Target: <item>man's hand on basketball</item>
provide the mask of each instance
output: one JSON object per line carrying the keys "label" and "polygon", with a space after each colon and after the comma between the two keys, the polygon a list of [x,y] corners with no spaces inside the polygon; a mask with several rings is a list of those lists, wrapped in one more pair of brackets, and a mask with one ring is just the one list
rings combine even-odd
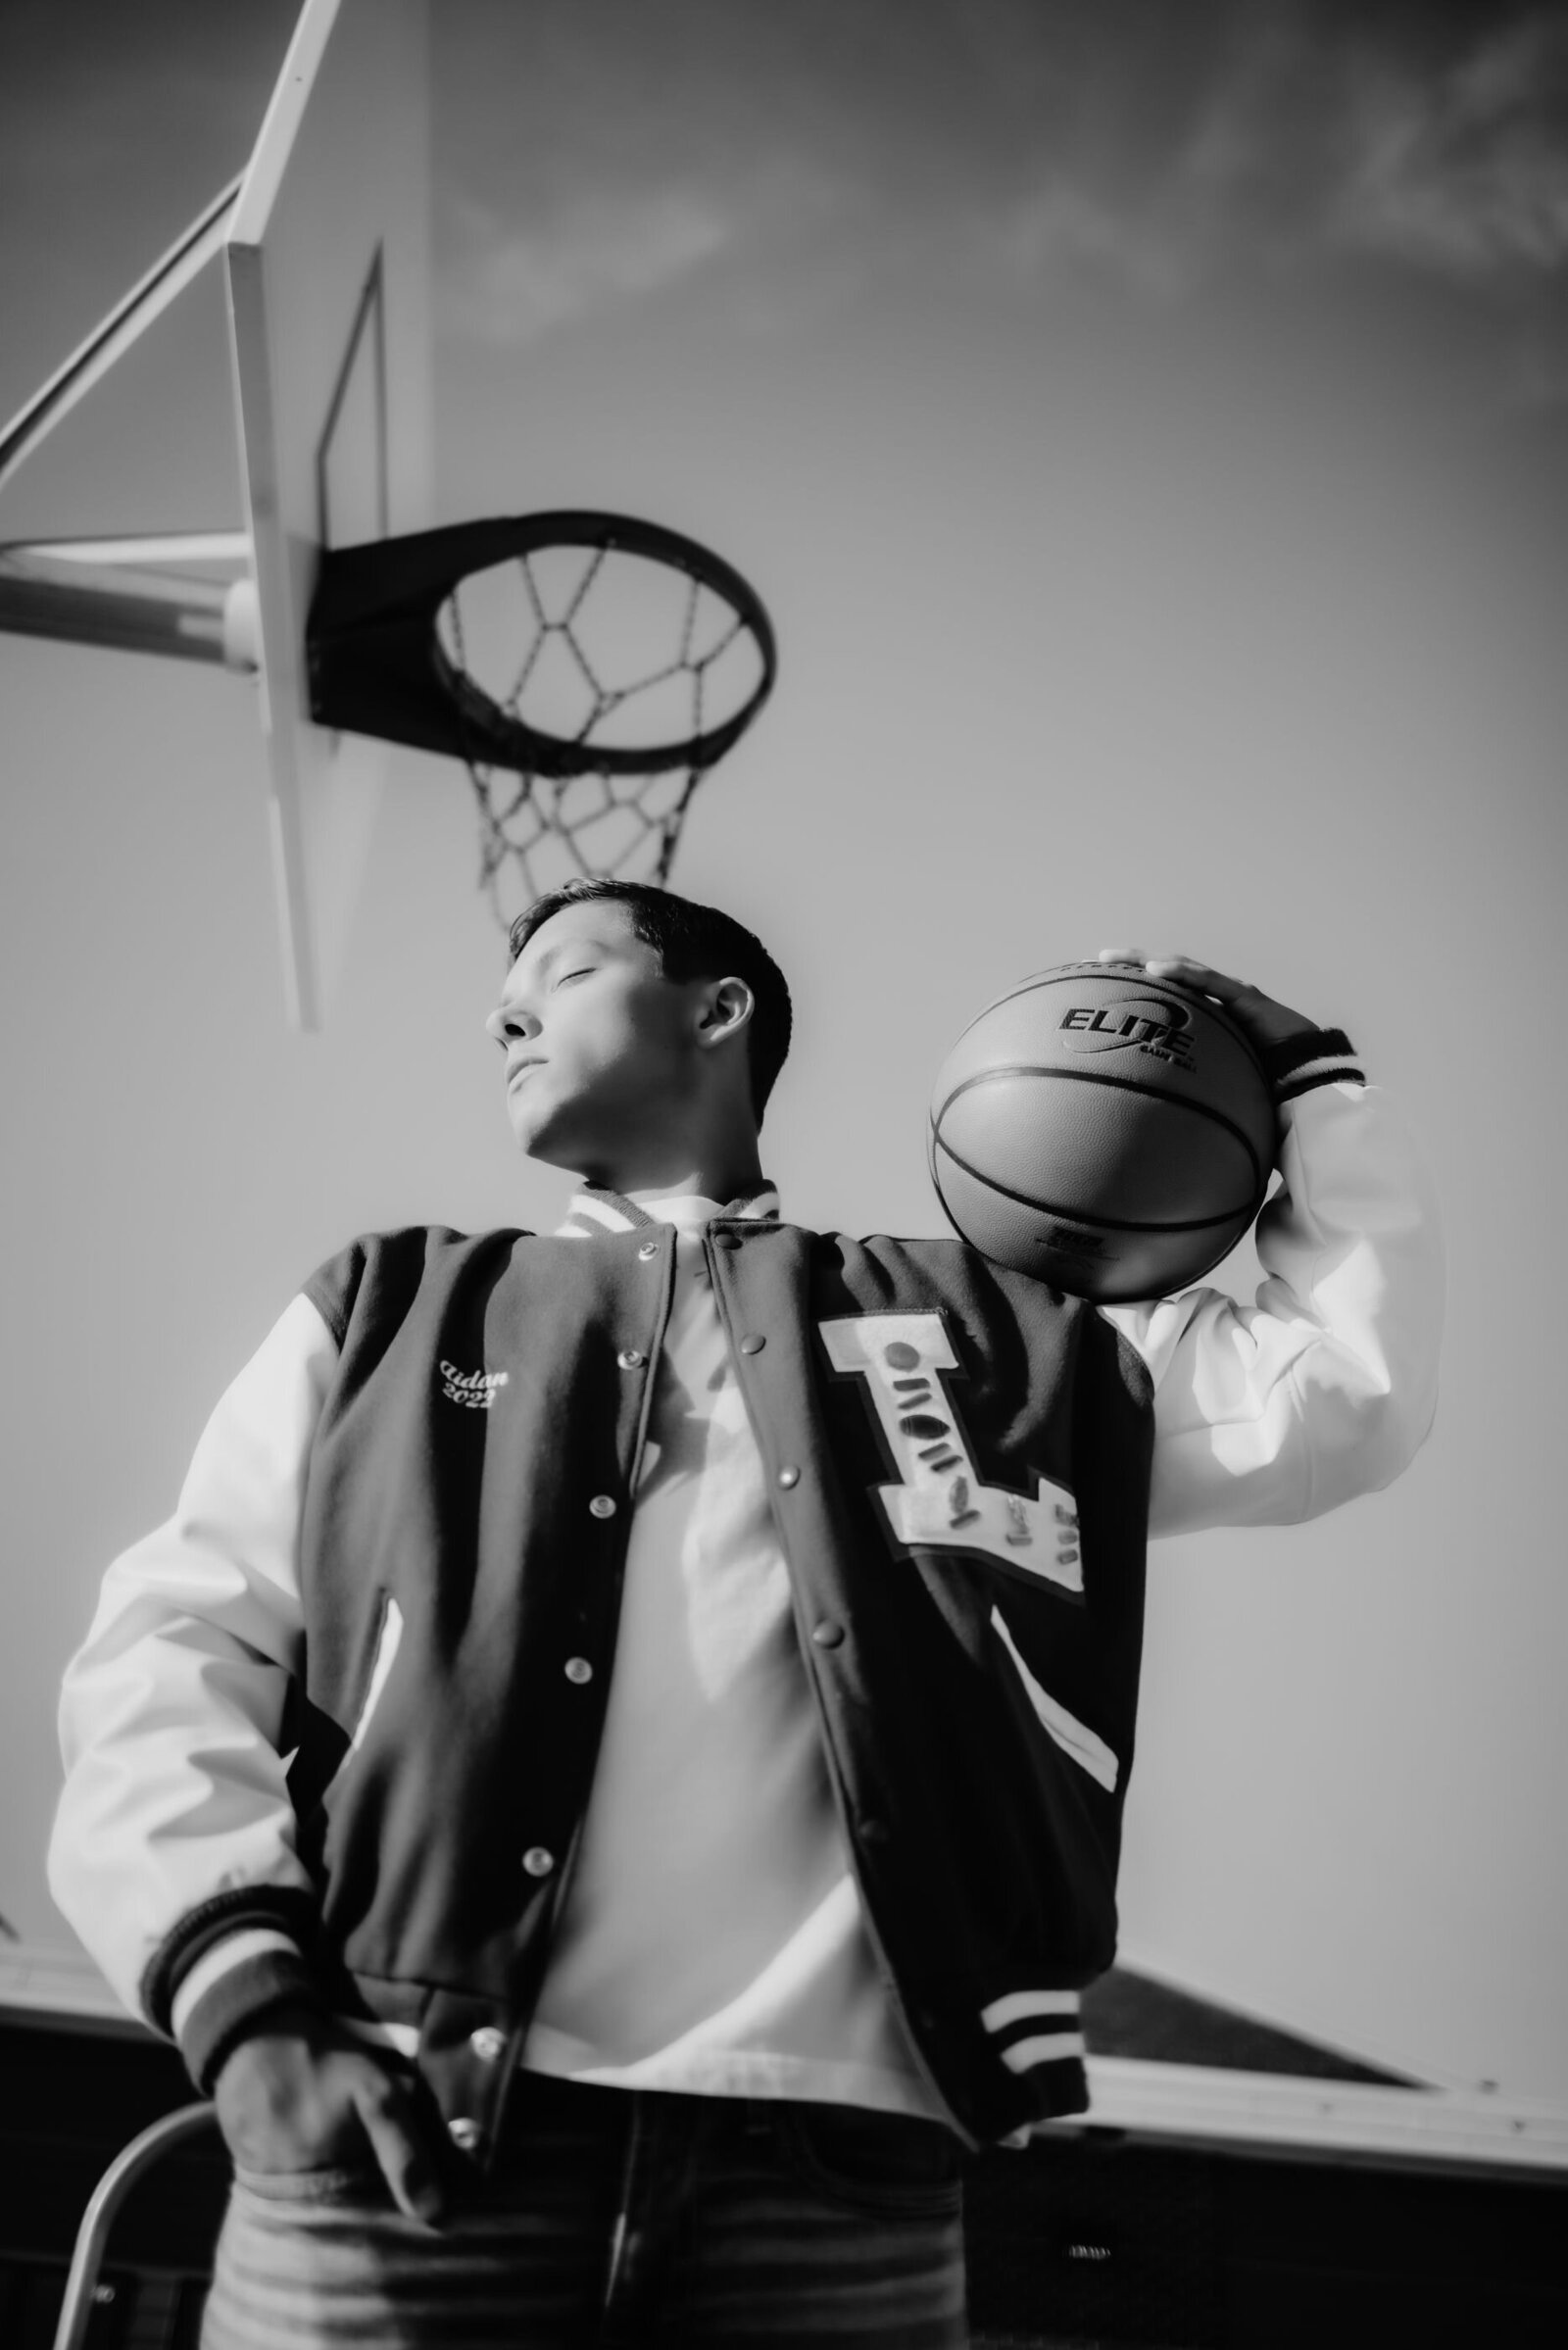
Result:
{"label": "man's hand on basketball", "polygon": [[1150,977],[1171,979],[1223,1004],[1260,1053],[1273,1045],[1316,1025],[1310,1019],[1267,997],[1260,990],[1182,954],[1148,955],[1141,948],[1113,948],[1100,951],[1094,959],[1103,964],[1142,968]]}
{"label": "man's hand on basketball", "polygon": [[322,2020],[307,2010],[280,2009],[267,2019],[268,2028],[238,2042],[221,2065],[213,2090],[217,2117],[232,2157],[247,2170],[281,2175],[364,2162],[368,2144],[401,2211],[427,2226],[439,2226],[445,2208],[430,2126],[422,2120],[411,2090],[375,2055],[334,2040]]}

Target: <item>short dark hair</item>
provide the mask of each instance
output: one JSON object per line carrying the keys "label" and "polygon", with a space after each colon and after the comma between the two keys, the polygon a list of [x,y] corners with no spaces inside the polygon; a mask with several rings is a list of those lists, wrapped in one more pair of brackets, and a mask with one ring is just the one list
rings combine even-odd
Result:
{"label": "short dark hair", "polygon": [[510,930],[510,955],[514,962],[536,931],[556,913],[572,905],[603,900],[626,906],[633,934],[658,952],[662,975],[673,982],[737,975],[753,990],[755,1008],[749,1032],[749,1068],[754,1114],[760,1127],[765,1104],[788,1052],[792,1028],[791,998],[782,971],[756,936],[727,913],[692,902],[658,886],[611,878],[585,877],[568,881],[537,899],[514,919]]}

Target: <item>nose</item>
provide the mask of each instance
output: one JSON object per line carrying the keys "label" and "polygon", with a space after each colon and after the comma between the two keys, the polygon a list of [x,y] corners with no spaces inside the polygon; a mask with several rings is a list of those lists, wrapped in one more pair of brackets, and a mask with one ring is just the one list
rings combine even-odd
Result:
{"label": "nose", "polygon": [[503,1004],[496,1007],[488,1014],[484,1022],[485,1033],[504,1051],[513,1041],[526,1041],[540,1033],[540,1023],[536,1017],[515,1004]]}

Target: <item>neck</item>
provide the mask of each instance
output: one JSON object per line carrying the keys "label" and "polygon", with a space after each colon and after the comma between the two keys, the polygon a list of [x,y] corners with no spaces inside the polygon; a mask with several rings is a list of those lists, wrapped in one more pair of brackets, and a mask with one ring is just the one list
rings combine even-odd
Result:
{"label": "neck", "polygon": [[688,1196],[708,1199],[721,1204],[761,1188],[762,1176],[755,1141],[707,1151],[690,1148],[618,1153],[580,1170],[586,1183],[632,1199]]}
{"label": "neck", "polygon": [[741,1196],[750,1195],[761,1188],[762,1175],[755,1155],[747,1165],[732,1163],[726,1166],[692,1167],[674,1179],[650,1175],[636,1181],[623,1181],[604,1186],[632,1200],[685,1197],[703,1198],[721,1205]]}

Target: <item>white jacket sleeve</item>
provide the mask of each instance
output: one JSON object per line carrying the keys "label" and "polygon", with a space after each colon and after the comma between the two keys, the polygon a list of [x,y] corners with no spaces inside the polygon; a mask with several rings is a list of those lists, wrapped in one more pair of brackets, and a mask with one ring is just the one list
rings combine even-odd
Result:
{"label": "white jacket sleeve", "polygon": [[1411,1135],[1396,1103],[1379,1088],[1338,1081],[1302,1093],[1282,1106],[1281,1187],[1259,1217],[1255,1244],[1265,1277],[1250,1308],[1208,1287],[1155,1303],[1101,1309],[1140,1351],[1153,1376],[1155,1428],[1150,1532],[1160,1537],[1219,1526],[1294,1523],[1389,1484],[1406,1466],[1429,1431],[1435,1409],[1444,1297],[1443,1251],[1436,1200]]}
{"label": "white jacket sleeve", "polygon": [[52,1836],[48,1873],[55,1899],[127,2008],[141,2013],[143,1974],[173,1927],[204,1903],[253,1885],[307,1891],[279,1747],[286,1689],[299,1659],[302,1627],[296,1551],[306,1460],[338,1349],[317,1308],[302,1297],[294,1300],[222,1397],[201,1437],[173,1516],[110,1566],[87,1640],[67,1668],[59,1714],[67,1778]]}

